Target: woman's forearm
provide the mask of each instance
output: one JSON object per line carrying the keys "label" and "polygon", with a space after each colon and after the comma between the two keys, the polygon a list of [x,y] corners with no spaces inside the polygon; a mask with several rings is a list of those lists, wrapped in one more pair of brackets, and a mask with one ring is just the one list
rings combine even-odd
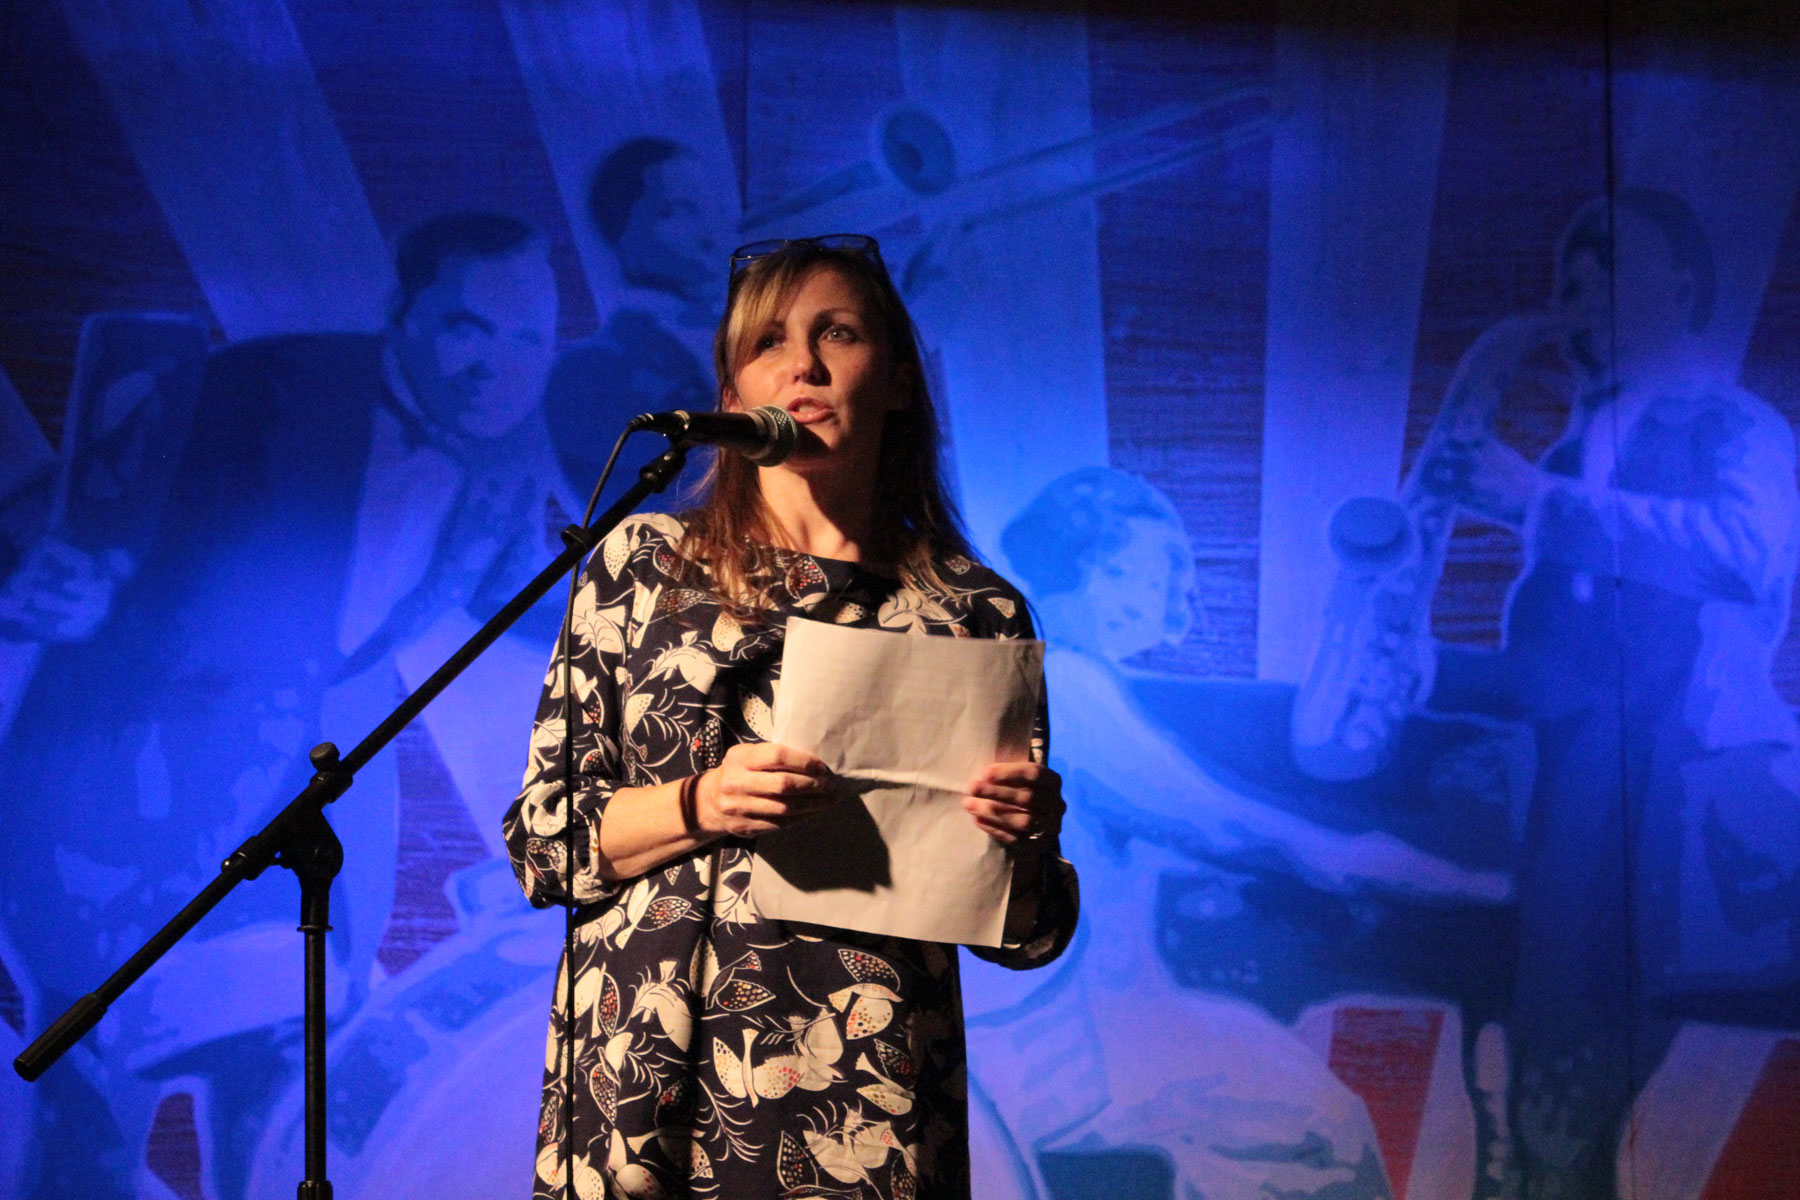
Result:
{"label": "woman's forearm", "polygon": [[621,880],[633,878],[725,835],[752,838],[818,813],[835,801],[831,772],[815,755],[770,743],[740,743],[727,750],[720,764],[692,777],[657,785],[616,789],[592,838],[596,870],[604,879]]}
{"label": "woman's forearm", "polygon": [[721,834],[700,828],[695,798],[700,776],[650,786],[618,788],[609,802],[595,832],[594,859],[598,873],[607,880],[630,880],[717,839]]}

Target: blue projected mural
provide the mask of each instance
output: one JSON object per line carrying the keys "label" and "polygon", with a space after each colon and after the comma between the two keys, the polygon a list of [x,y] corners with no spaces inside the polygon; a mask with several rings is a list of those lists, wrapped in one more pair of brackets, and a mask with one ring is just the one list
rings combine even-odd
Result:
{"label": "blue projected mural", "polygon": [[[0,36],[6,274],[0,322],[0,1033],[8,1058],[170,917],[307,777],[312,744],[356,741],[555,553],[629,415],[712,403],[712,342],[730,247],[753,238],[852,229],[877,235],[921,327],[956,488],[977,547],[1031,597],[1042,635],[1084,917],[1071,951],[1043,973],[965,964],[970,1132],[978,1200],[1316,1197],[1320,1200],[1747,1200],[1800,1190],[1800,643],[1788,631],[1800,542],[1794,423],[1800,419],[1800,42],[1710,35],[1703,9],[1506,25],[1480,5],[1400,4],[1406,31],[1344,11],[1339,29],[1172,17],[684,0],[500,0],[355,6],[311,0],[161,0],[121,9],[67,0],[11,13]],[[529,1185],[560,921],[525,906],[500,841],[561,607],[550,601],[519,624],[329,811],[349,854],[333,898],[330,1175],[344,1197],[523,1194]],[[36,1086],[0,1078],[0,1196],[236,1200],[290,1195],[302,1173],[297,889],[278,871],[240,888]],[[585,1183],[584,1199],[645,1194],[630,1175]]]}

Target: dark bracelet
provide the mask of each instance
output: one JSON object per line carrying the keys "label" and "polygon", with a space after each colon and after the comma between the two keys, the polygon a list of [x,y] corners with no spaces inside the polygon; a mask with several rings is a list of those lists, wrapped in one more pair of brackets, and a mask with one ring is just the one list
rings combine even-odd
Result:
{"label": "dark bracelet", "polygon": [[696,774],[684,778],[679,785],[679,803],[684,831],[690,834],[697,834],[701,831],[698,819],[698,803],[697,799],[700,776]]}

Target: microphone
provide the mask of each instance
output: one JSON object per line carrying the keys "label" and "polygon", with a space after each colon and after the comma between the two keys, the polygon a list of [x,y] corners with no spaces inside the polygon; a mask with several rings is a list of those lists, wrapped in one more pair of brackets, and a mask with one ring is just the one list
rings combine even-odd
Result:
{"label": "microphone", "polygon": [[797,443],[798,426],[791,414],[778,405],[765,405],[746,412],[691,412],[683,410],[640,414],[630,421],[628,429],[661,433],[682,445],[703,444],[721,446],[739,453],[758,466],[774,466],[792,455]]}

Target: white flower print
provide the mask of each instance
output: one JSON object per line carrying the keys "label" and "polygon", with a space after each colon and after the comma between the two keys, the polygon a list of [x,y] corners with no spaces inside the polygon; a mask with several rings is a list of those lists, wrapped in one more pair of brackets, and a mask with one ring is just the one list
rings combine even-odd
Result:
{"label": "white flower print", "polygon": [[869,1181],[871,1171],[886,1163],[889,1153],[900,1148],[889,1122],[869,1122],[862,1115],[860,1109],[852,1108],[842,1122],[821,1132],[807,1131],[804,1143],[821,1169],[840,1182]]}
{"label": "white flower print", "polygon": [[741,710],[745,722],[758,739],[766,741],[772,738],[773,723],[770,705],[754,694],[747,694],[742,701]]}
{"label": "white flower print", "polygon": [[623,947],[634,932],[641,928],[654,931],[680,920],[692,912],[692,902],[687,898],[675,896],[659,896],[657,887],[649,878],[639,880],[631,886],[622,899],[603,914],[598,923],[601,937],[617,947]]}
{"label": "white flower print", "polygon": [[677,674],[694,690],[704,694],[710,690],[716,671],[716,666],[706,648],[695,645],[698,631],[690,631],[683,635],[681,643],[660,652],[653,661],[645,683]]}
{"label": "white flower print", "polygon": [[676,974],[678,963],[671,958],[658,963],[658,973],[653,977],[647,975],[635,994],[631,1009],[631,1019],[654,1018],[671,1044],[684,1052],[691,1045],[694,1015],[689,1002],[690,993],[686,980]]}

